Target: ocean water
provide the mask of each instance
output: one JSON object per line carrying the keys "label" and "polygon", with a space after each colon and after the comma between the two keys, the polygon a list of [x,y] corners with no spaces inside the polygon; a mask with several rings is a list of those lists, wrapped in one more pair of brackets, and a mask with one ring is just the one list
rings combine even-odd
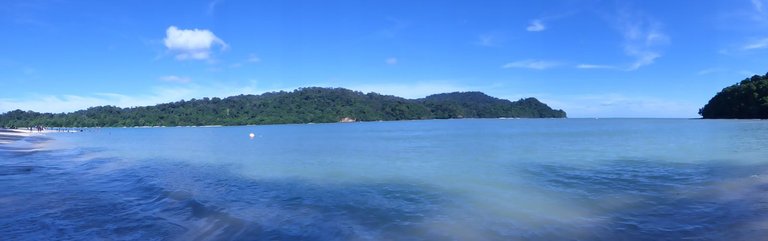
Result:
{"label": "ocean water", "polygon": [[761,240],[768,236],[768,121],[744,120],[630,119],[468,119],[448,120],[225,127],[111,128],[89,129],[79,133],[51,133],[32,136],[0,147],[0,239],[5,240]]}

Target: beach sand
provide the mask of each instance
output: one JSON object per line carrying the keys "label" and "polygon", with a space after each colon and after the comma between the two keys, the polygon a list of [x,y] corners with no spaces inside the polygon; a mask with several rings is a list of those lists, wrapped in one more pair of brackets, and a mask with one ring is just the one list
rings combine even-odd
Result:
{"label": "beach sand", "polygon": [[22,155],[40,151],[44,148],[44,144],[49,138],[45,136],[46,133],[53,132],[48,130],[39,132],[35,131],[12,129],[0,129],[0,154],[5,155],[9,154],[14,155]]}
{"label": "beach sand", "polygon": [[31,135],[31,132],[28,130],[20,130],[4,129],[0,129],[0,145],[4,144],[8,144],[22,139],[27,137]]}

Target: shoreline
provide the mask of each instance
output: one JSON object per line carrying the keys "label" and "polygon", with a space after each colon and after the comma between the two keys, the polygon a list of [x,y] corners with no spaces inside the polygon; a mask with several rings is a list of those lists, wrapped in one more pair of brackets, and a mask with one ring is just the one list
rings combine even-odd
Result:
{"label": "shoreline", "polygon": [[246,124],[238,125],[223,125],[219,124],[207,125],[184,125],[140,126],[105,126],[83,127],[51,127],[39,132],[35,130],[21,129],[6,129],[0,128],[0,130],[5,130],[29,133],[68,133],[83,132],[89,130],[105,128],[135,128],[139,129],[146,128],[216,128],[227,127],[250,126],[263,126],[286,125],[300,125],[323,124],[341,124],[364,123],[393,122],[424,121],[439,121],[462,120],[552,120],[595,120],[599,119],[608,120],[630,120],[634,119],[641,120],[723,120],[746,121],[766,121],[766,119],[706,119],[702,118],[666,117],[655,118],[639,117],[602,117],[598,118],[592,117],[560,118],[536,118],[514,117],[500,117],[498,118],[457,118],[435,119],[415,119],[393,120],[357,120],[350,122],[313,122],[291,123]]}
{"label": "shoreline", "polygon": [[[51,133],[60,132],[81,132],[81,130],[89,129],[110,128],[188,128],[213,128],[226,127],[249,126],[260,126],[283,125],[296,125],[319,124],[340,124],[363,123],[394,122],[417,121],[434,121],[457,120],[540,120],[556,120],[571,119],[569,118],[537,118],[515,117],[499,117],[497,118],[448,118],[442,119],[438,118],[426,119],[414,119],[392,120],[357,120],[349,122],[335,121],[337,122],[311,122],[289,123],[277,123],[255,124],[227,125],[220,124],[204,125],[179,125],[145,126],[104,126],[82,127],[48,127],[43,132],[47,131]],[[70,130],[58,131],[54,129],[68,129]],[[25,131],[29,132],[29,130],[17,129],[13,129],[16,130]],[[593,119],[591,118],[574,118],[577,119]],[[35,133],[38,131],[31,131]]]}
{"label": "shoreline", "polygon": [[7,155],[22,155],[44,150],[44,142],[49,139],[45,134],[55,132],[50,130],[39,131],[41,132],[27,130],[9,129],[0,128],[0,156]]}
{"label": "shoreline", "polygon": [[4,145],[12,143],[23,139],[31,135],[30,131],[28,130],[24,130],[4,129],[0,129],[0,145]]}
{"label": "shoreline", "polygon": [[47,129],[41,131],[24,129],[12,129],[0,128],[0,145],[9,144],[23,139],[29,137],[38,135],[42,135],[50,133],[71,132],[80,132],[75,130],[59,131],[55,130]]}

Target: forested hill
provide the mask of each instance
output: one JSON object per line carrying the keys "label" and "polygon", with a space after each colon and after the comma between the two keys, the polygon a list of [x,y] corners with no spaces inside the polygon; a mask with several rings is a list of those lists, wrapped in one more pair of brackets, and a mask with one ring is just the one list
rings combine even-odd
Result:
{"label": "forested hill", "polygon": [[359,121],[467,118],[490,118],[509,117],[532,118],[566,118],[566,113],[561,110],[555,110],[533,98],[511,101],[492,97],[480,92],[458,92],[432,95],[422,99],[410,99],[374,93],[364,93],[341,88],[329,88],[311,87],[298,89],[291,92],[270,92],[259,95],[241,95],[224,98],[212,98],[194,99],[143,107],[122,108],[111,106],[99,106],[73,112],[56,114],[17,110],[0,114],[0,125],[7,127],[23,127],[40,125],[58,127],[108,127],[131,126],[179,126],[230,125],[337,122],[344,118],[350,118]]}
{"label": "forested hill", "polygon": [[704,107],[699,110],[699,114],[706,119],[768,119],[768,74],[761,76],[755,75],[750,78],[745,79],[739,83],[725,88],[715,95]]}

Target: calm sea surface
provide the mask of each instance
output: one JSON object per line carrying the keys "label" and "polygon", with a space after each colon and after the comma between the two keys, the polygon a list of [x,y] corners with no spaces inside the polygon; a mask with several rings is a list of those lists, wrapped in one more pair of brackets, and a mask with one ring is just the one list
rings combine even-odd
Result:
{"label": "calm sea surface", "polygon": [[542,119],[478,120],[448,120],[224,127],[120,128],[89,129],[80,133],[52,133],[30,137],[0,148],[0,239],[5,240],[683,240],[761,240],[768,236],[768,121],[741,121],[662,119]]}

